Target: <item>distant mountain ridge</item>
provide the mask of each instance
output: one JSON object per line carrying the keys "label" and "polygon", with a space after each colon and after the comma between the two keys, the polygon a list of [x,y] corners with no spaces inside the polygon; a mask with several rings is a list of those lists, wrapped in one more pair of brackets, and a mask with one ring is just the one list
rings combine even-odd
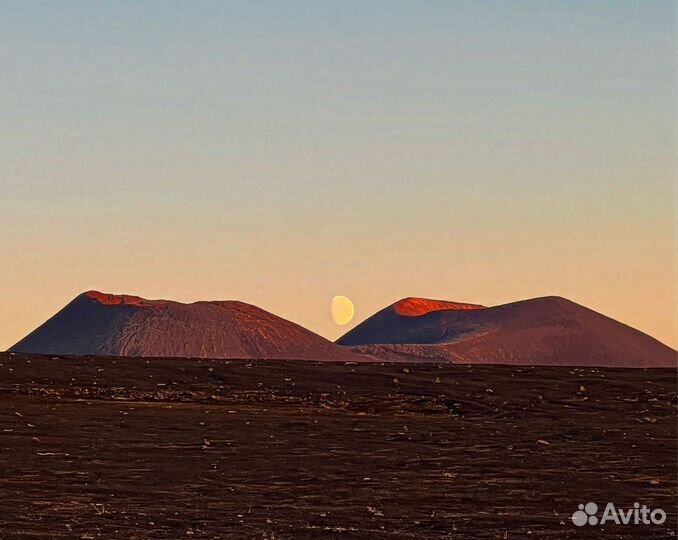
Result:
{"label": "distant mountain ridge", "polygon": [[167,300],[148,300],[138,296],[89,291],[80,295],[9,350],[17,352],[62,355],[255,359],[291,359],[341,361],[440,362],[629,367],[678,367],[678,353],[650,336],[585,307],[560,297],[543,297],[491,307],[468,303],[413,297],[404,298],[374,314],[333,343],[305,328],[252,305],[237,301],[201,301],[188,304]]}
{"label": "distant mountain ridge", "polygon": [[677,367],[678,353],[650,336],[608,317],[561,297],[543,297],[492,307],[420,298],[407,298],[394,303],[373,315],[337,340],[338,344],[352,347],[355,352],[384,360],[435,361],[448,361],[462,363],[495,363],[549,365],[575,365],[633,367]]}
{"label": "distant mountain ridge", "polygon": [[189,304],[166,300],[148,300],[137,296],[108,294],[97,291],[89,291],[80,295],[51,318],[12,347],[10,351],[44,354],[155,357],[238,358],[333,360],[359,360],[351,352],[300,326],[255,306],[237,301],[202,301]]}

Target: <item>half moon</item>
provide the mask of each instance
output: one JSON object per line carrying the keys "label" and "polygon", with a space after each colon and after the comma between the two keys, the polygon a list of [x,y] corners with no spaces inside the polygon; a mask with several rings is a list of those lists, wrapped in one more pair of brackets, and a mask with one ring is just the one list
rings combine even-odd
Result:
{"label": "half moon", "polygon": [[334,296],[331,301],[330,311],[333,321],[338,325],[343,325],[347,324],[352,320],[355,313],[354,305],[350,299],[344,296]]}

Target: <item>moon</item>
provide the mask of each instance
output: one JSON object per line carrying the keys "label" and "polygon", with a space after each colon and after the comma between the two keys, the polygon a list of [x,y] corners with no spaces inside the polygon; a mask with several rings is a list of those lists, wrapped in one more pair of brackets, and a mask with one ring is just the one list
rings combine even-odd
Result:
{"label": "moon", "polygon": [[348,324],[352,320],[355,313],[354,305],[350,299],[344,296],[334,296],[331,301],[330,309],[332,318],[335,323],[340,326]]}

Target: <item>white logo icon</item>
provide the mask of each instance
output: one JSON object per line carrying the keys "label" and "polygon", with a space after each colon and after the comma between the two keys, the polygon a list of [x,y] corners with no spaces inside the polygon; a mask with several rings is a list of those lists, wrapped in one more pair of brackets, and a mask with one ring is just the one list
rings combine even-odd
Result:
{"label": "white logo icon", "polygon": [[579,527],[587,524],[594,525],[598,525],[598,519],[596,515],[598,508],[597,504],[593,502],[590,502],[585,505],[583,504],[578,504],[578,510],[574,512],[571,518],[574,524]]}

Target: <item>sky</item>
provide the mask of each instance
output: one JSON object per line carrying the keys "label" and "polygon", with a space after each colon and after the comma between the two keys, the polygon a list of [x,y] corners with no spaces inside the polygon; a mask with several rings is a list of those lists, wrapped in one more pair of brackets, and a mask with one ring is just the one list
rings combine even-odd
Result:
{"label": "sky", "polygon": [[[677,250],[676,3],[669,1],[350,1],[0,1],[0,349],[9,347],[80,293],[90,289],[183,301],[237,299],[258,305],[332,339],[381,308],[407,295],[494,305],[545,295],[562,295],[641,330],[674,347],[678,346]],[[330,301],[337,294],[353,299],[357,317],[341,328],[330,318]]]}

